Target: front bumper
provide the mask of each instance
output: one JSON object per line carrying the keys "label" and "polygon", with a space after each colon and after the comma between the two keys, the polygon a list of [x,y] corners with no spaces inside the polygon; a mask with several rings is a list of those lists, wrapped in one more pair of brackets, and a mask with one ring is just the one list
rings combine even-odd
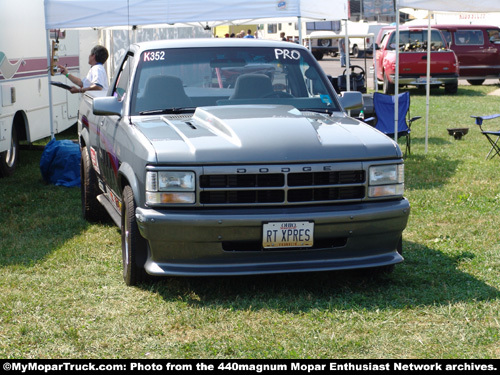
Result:
{"label": "front bumper", "polygon": [[[401,76],[400,74],[399,81],[399,85],[425,86],[427,83],[427,77],[419,75],[407,76]],[[453,84],[458,83],[458,75],[450,75],[442,76],[438,75],[434,75],[430,77],[430,85],[440,85]],[[390,80],[395,84],[395,75],[390,75]]]}
{"label": "front bumper", "polygon": [[[191,211],[179,210],[160,210],[137,208],[136,215],[141,234],[148,241],[149,253],[145,268],[148,273],[154,275],[202,276],[241,275],[276,273],[304,272],[349,269],[393,265],[404,260],[396,250],[408,221],[410,206],[406,199],[396,201],[364,203],[322,207],[260,208]],[[264,222],[279,222],[284,221],[314,221],[314,248],[262,249],[262,228]]]}

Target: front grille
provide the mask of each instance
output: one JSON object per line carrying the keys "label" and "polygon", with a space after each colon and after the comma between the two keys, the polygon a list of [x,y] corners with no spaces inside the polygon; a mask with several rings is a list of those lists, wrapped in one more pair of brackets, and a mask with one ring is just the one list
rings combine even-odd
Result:
{"label": "front grille", "polygon": [[[366,172],[362,169],[331,170],[331,166],[320,165],[312,167],[306,166],[290,167],[260,168],[261,173],[253,173],[247,168],[235,168],[235,173],[229,174],[215,173],[210,173],[210,169],[205,170],[205,174],[201,175],[199,180],[200,194],[199,198],[200,204],[207,206],[215,205],[268,205],[285,204],[289,205],[329,203],[340,203],[348,201],[364,199],[366,190]],[[279,170],[278,174],[273,170]]]}

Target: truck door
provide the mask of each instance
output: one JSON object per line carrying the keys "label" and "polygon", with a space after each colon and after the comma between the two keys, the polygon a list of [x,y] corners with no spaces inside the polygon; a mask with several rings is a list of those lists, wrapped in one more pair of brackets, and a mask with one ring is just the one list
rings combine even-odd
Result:
{"label": "truck door", "polygon": [[379,81],[383,81],[384,77],[383,76],[383,63],[386,52],[387,47],[386,45],[390,35],[391,35],[389,31],[387,31],[382,37],[380,41],[380,45],[378,47],[376,51],[375,57],[374,57],[377,69],[377,78]]}
{"label": "truck door", "polygon": [[[106,193],[109,199],[118,211],[120,207],[119,198],[122,195],[118,181],[118,171],[120,166],[119,159],[120,150],[117,146],[116,138],[123,134],[121,126],[125,126],[122,116],[114,115],[112,116],[102,116],[97,123],[99,135],[99,150],[98,155],[101,168],[101,174],[106,186]],[[130,80],[130,74],[129,69],[132,65],[128,55],[124,59],[114,82],[112,82],[111,91],[111,95],[116,97],[125,105],[127,101],[127,96],[128,84]]]}
{"label": "truck door", "polygon": [[487,62],[488,70],[488,75],[493,75],[500,76],[500,28],[490,28],[485,30],[485,48],[487,45],[488,54],[487,52],[488,58]]}
{"label": "truck door", "polygon": [[459,59],[460,69],[460,75],[463,77],[467,77],[484,76],[488,74],[484,69],[486,69],[490,53],[487,48],[485,50],[485,43],[483,31],[479,29],[462,29],[458,28],[453,34],[454,44],[452,47]]}

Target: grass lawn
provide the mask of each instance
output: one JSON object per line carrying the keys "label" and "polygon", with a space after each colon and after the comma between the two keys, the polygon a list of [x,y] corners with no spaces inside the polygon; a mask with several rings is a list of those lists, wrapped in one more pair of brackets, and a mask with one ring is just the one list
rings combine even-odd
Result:
{"label": "grass lawn", "polygon": [[[488,95],[496,86],[460,86],[458,95],[445,95],[443,89],[431,91],[428,152],[424,153],[425,118],[413,123],[412,152],[406,159],[406,194],[412,206],[409,224],[404,234],[403,251],[405,262],[397,266],[391,275],[371,279],[354,272],[334,272],[268,276],[215,278],[163,278],[136,288],[126,287],[122,279],[120,231],[112,224],[90,225],[81,218],[79,189],[47,185],[42,182],[39,167],[41,150],[23,150],[21,164],[13,177],[0,179],[0,358],[500,358],[500,158],[484,160],[490,146],[469,115],[484,115],[500,112],[500,97]],[[412,99],[411,114],[426,116],[425,92],[410,88]],[[454,140],[445,130],[452,127],[470,127],[470,132],[461,140]],[[500,128],[499,119],[485,124],[495,129]],[[75,137],[74,133],[61,136]]]}

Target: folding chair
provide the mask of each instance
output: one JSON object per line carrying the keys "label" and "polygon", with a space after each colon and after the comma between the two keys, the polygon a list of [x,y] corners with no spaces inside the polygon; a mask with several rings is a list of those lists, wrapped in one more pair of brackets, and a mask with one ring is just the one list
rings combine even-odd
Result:
{"label": "folding chair", "polygon": [[491,146],[490,150],[487,155],[485,159],[492,159],[496,155],[500,156],[500,148],[498,144],[500,137],[500,131],[487,131],[482,128],[483,122],[484,120],[488,120],[500,117],[500,113],[487,116],[472,116],[470,117],[475,118],[475,122],[479,127],[482,133],[488,140]]}
{"label": "folding chair", "polygon": [[[373,95],[373,103],[375,115],[375,128],[392,138],[394,138],[394,126],[395,96],[375,92]],[[402,137],[406,137],[406,144],[405,155],[411,153],[411,139],[410,135],[411,129],[411,124],[415,121],[421,118],[422,116],[410,117],[410,92],[403,92],[398,95],[399,100],[398,109],[398,139]],[[370,118],[365,121],[368,122]]]}

